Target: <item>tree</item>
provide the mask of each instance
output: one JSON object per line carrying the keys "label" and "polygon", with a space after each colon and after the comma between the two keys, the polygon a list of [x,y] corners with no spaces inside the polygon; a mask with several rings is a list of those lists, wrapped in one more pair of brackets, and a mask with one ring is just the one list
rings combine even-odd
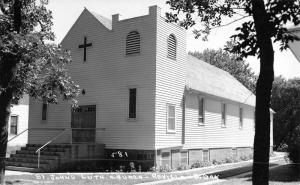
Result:
{"label": "tree", "polygon": [[256,76],[249,66],[249,64],[245,64],[245,61],[235,54],[232,54],[228,52],[221,49],[221,48],[217,50],[211,49],[206,49],[202,52],[190,52],[188,53],[202,60],[223,70],[228,72],[233,76],[241,83],[246,87],[252,92],[254,93],[255,91]]}
{"label": "tree", "polygon": [[272,92],[271,101],[271,105],[275,112],[273,123],[274,123],[274,139],[275,149],[281,149],[287,146],[289,147],[295,137],[294,135],[300,134],[296,128],[300,128],[300,116],[299,118],[300,112],[300,79],[296,78],[288,80],[286,80],[280,76],[275,78],[273,85]]}
{"label": "tree", "polygon": [[61,100],[70,100],[71,105],[76,105],[76,98],[79,94],[79,88],[71,79],[66,72],[66,67],[71,60],[69,53],[63,51],[58,45],[49,43],[54,40],[54,34],[51,30],[52,22],[51,12],[46,9],[47,0],[42,0],[38,2],[34,0],[0,0],[0,92],[0,183],[4,185],[5,159],[7,144],[7,127],[11,104],[12,100],[21,98],[24,94],[28,94],[32,97],[48,103],[57,103]]}
{"label": "tree", "polygon": [[[270,101],[272,85],[274,78],[274,72],[273,67],[274,59],[273,42],[279,42],[281,50],[286,49],[288,42],[298,39],[296,35],[289,33],[286,27],[286,23],[292,23],[297,26],[300,22],[299,18],[300,12],[300,0],[226,0],[222,1],[214,0],[168,0],[167,2],[173,11],[166,14],[167,20],[171,22],[177,22],[182,26],[186,28],[193,27],[198,19],[201,25],[199,29],[194,30],[196,38],[203,36],[204,40],[210,32],[214,28],[231,24],[231,23],[241,21],[241,25],[236,28],[237,33],[231,36],[233,43],[233,48],[227,48],[230,52],[238,54],[242,57],[257,56],[260,61],[260,71],[256,87],[255,127],[254,148],[254,157],[252,179],[253,184],[258,185],[263,185],[268,184],[269,173],[270,129]],[[234,20],[229,23],[223,24],[224,19]]]}

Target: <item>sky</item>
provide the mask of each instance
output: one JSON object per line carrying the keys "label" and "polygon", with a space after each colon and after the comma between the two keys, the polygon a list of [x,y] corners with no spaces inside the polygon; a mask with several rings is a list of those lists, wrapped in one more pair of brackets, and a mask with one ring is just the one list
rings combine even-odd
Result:
{"label": "sky", "polygon": [[[148,14],[148,7],[154,5],[161,7],[162,17],[164,13],[169,11],[169,5],[166,5],[165,0],[49,0],[49,5],[47,6],[52,12],[54,25],[53,26],[53,30],[56,36],[55,43],[60,43],[71,27],[84,9],[84,7],[92,11],[111,19],[111,15],[116,14],[120,14],[120,20],[139,16]],[[187,31],[187,51],[202,51],[207,48],[214,49],[222,48],[229,39],[229,37],[235,33],[234,29],[241,23],[237,22],[228,26],[214,29],[208,37],[208,41],[203,41],[200,39],[195,39],[191,29]],[[300,64],[290,50],[280,51],[278,44],[274,44],[275,59],[274,64],[275,77],[281,75],[287,79],[296,77],[300,77]],[[257,75],[259,72],[259,60],[255,57],[251,57],[246,59],[250,66]]]}

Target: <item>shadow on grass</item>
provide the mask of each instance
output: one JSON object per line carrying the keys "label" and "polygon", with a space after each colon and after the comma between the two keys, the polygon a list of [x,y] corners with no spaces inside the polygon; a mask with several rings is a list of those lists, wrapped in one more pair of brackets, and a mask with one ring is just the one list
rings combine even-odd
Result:
{"label": "shadow on grass", "polygon": [[[291,164],[285,164],[287,165],[283,165],[270,170],[269,173],[269,182],[300,182],[300,173],[297,169],[295,165]],[[252,179],[251,175],[247,175],[242,178],[250,178],[246,181],[252,181]]]}
{"label": "shadow on grass", "polygon": [[288,182],[300,182],[300,171],[295,167],[298,167],[294,164],[286,164],[288,165],[283,165],[278,167],[271,170],[270,169],[270,174],[269,181],[273,181]]}

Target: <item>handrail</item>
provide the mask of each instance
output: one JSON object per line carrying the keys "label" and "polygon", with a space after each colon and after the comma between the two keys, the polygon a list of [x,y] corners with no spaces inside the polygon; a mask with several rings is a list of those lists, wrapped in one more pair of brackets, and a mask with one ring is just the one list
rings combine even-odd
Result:
{"label": "handrail", "polygon": [[40,165],[40,153],[41,149],[42,149],[53,141],[59,137],[68,130],[66,129],[64,129],[64,130],[51,139],[46,143],[42,146],[36,150],[36,153],[38,153],[38,169]]}
{"label": "handrail", "polygon": [[8,140],[8,142],[9,142],[17,137],[27,131],[29,130],[27,129],[24,130],[20,133]]}
{"label": "handrail", "polygon": [[[57,135],[52,138],[46,143],[42,146],[36,150],[36,153],[38,153],[38,169],[40,165],[40,153],[42,149],[58,138],[62,135],[67,131],[70,130],[71,132],[71,145],[72,143],[72,130],[91,130],[89,129],[100,130],[104,131],[107,129],[103,128],[59,128],[62,129],[62,132],[58,133]],[[33,128],[36,129],[45,129],[43,128]],[[51,128],[54,129],[58,129],[56,128]]]}

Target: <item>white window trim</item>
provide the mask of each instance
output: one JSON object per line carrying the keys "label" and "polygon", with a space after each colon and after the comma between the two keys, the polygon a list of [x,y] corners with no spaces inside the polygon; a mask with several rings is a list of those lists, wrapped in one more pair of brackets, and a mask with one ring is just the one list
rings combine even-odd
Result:
{"label": "white window trim", "polygon": [[[176,105],[174,104],[167,103],[166,106],[166,127],[167,133],[176,133]],[[169,117],[169,106],[174,106],[175,113],[174,120],[174,130],[170,130],[168,127],[169,123],[168,125]]]}
{"label": "white window trim", "polygon": [[243,129],[244,121],[244,111],[243,107],[240,106],[239,109],[239,129]]}
{"label": "white window trim", "polygon": [[[221,102],[221,126],[222,128],[226,128],[226,127],[227,113],[226,115],[227,111],[227,104],[225,102]],[[223,116],[222,112],[223,104],[225,105],[224,108],[225,109],[224,112],[224,124],[223,121]]]}
{"label": "white window trim", "polygon": [[[204,126],[205,124],[205,98],[203,96],[199,96],[197,97],[198,103],[198,125],[200,126]],[[200,99],[203,99],[203,106],[202,104],[203,108],[202,106],[203,112],[203,117],[202,115],[203,122],[199,122],[199,118],[201,118],[199,115],[199,103]]]}

